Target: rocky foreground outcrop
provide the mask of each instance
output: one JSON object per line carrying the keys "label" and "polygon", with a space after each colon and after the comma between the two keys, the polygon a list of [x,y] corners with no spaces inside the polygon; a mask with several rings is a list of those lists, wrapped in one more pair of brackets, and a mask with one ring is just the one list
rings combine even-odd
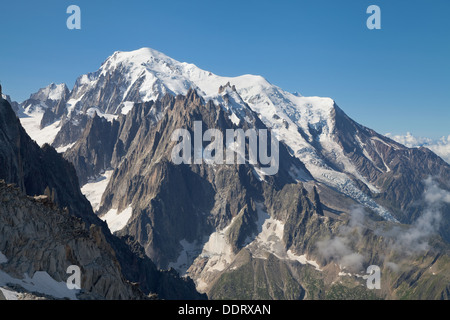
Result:
{"label": "rocky foreground outcrop", "polygon": [[[10,105],[6,100],[0,98],[0,178],[12,185],[3,184],[3,197],[0,215],[5,222],[0,225],[1,254],[7,257],[7,263],[0,266],[8,274],[6,283],[11,282],[11,278],[22,280],[25,272],[31,278],[36,272],[46,272],[57,283],[66,278],[67,263],[78,264],[83,272],[84,289],[89,294],[81,296],[87,298],[124,299],[141,298],[149,295],[163,299],[206,299],[205,295],[198,294],[191,279],[180,277],[176,272],[159,270],[143,252],[142,248],[130,237],[119,238],[111,234],[106,224],[93,214],[92,208],[87,200],[81,193],[74,166],[47,144],[41,148],[26,134]],[[136,283],[136,288],[129,283]]]}
{"label": "rocky foreground outcrop", "polygon": [[[0,184],[0,251],[8,259],[0,267],[1,271],[16,279],[22,279],[27,275],[31,278],[38,272],[45,272],[57,282],[66,282],[69,276],[66,269],[72,265],[80,266],[81,272],[81,289],[76,295],[81,298],[110,299],[141,299],[146,296],[134,285],[125,279],[122,274],[120,265],[112,248],[105,238],[100,227],[92,224],[88,229],[82,220],[73,216],[66,210],[61,210],[45,196],[41,197],[30,197],[25,195],[16,187],[7,184],[2,180]],[[34,292],[34,296],[41,296],[46,292]],[[27,290],[16,286],[12,289],[20,291]],[[7,282],[4,287],[9,287]]]}

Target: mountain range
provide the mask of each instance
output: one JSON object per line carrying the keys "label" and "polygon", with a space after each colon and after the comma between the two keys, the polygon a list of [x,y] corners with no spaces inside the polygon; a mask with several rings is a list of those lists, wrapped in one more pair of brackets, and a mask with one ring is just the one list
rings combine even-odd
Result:
{"label": "mountain range", "polygon": [[[98,225],[105,241],[117,255],[118,278],[110,281],[125,286],[118,297],[102,291],[101,296],[127,298],[134,294],[156,293],[161,297],[203,298],[228,299],[448,299],[450,295],[449,249],[450,233],[450,165],[429,149],[407,147],[354,121],[330,98],[310,97],[289,93],[258,76],[221,77],[190,64],[177,61],[153,49],[143,48],[132,52],[116,52],[105,60],[97,71],[80,76],[71,91],[65,84],[52,84],[42,89],[20,104],[2,100],[7,119],[1,125],[5,143],[0,150],[0,160],[7,165],[0,167],[0,178],[16,185],[16,189],[5,185],[4,189],[18,197],[17,201],[37,201],[20,195],[46,195],[54,205],[53,214],[64,215],[60,210],[67,209],[71,215],[85,223],[85,231]],[[265,174],[262,163],[253,163],[220,165],[207,163],[175,165],[171,159],[172,133],[180,127],[194,133],[196,121],[201,121],[203,130],[267,130],[279,143],[279,171],[273,175]],[[366,270],[372,264],[381,268],[381,290],[371,290],[365,286]],[[135,289],[126,289],[124,279],[137,284]],[[7,243],[0,250],[8,258]],[[170,282],[171,286],[160,287],[161,282]],[[47,271],[56,281],[62,278]],[[128,267],[129,259],[137,262]]]}

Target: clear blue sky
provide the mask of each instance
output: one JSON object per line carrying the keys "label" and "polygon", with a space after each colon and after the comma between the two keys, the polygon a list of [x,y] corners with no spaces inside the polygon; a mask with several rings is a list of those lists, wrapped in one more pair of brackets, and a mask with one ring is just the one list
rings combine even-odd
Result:
{"label": "clear blue sky", "polygon": [[[66,82],[70,90],[79,75],[97,70],[103,61],[116,50],[127,51],[149,46],[181,61],[191,62],[202,68],[224,76],[235,76],[248,73],[262,75],[272,83],[292,92],[297,91],[304,95],[326,96],[333,98],[344,111],[357,121],[382,133],[402,134],[409,131],[415,135],[436,138],[450,133],[450,1],[446,0],[351,0],[265,1],[259,0],[195,1],[182,0],[148,1],[104,1],[56,0],[28,1],[2,1],[0,8],[0,77],[5,93],[10,94],[14,100],[22,101],[32,93],[52,82]],[[68,30],[66,9],[72,3],[81,7],[82,30]],[[368,30],[366,8],[374,3],[381,8],[382,30]]]}

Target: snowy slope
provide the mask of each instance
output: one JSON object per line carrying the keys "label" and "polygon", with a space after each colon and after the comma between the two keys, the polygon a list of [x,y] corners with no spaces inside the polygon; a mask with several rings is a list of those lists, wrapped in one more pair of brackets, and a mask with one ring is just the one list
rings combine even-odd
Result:
{"label": "snowy slope", "polygon": [[102,196],[108,184],[112,174],[114,170],[108,170],[98,178],[94,181],[90,181],[81,188],[81,192],[84,194],[91,204],[94,212],[98,210],[101,202]]}
{"label": "snowy slope", "polygon": [[42,129],[40,128],[40,124],[45,111],[39,108],[32,111],[31,112],[27,111],[21,115],[20,120],[21,124],[24,128],[29,136],[33,139],[41,146],[46,143],[51,144],[56,136],[60,128],[60,121],[57,121],[50,125]]}
{"label": "snowy slope", "polygon": [[[393,220],[392,216],[357,187],[348,174],[364,182],[372,192],[378,192],[377,188],[369,183],[358,171],[346,156],[333,135],[334,119],[331,115],[335,107],[334,101],[330,98],[312,97],[304,97],[298,94],[291,94],[272,84],[262,77],[253,75],[244,75],[236,77],[222,77],[201,69],[192,64],[177,61],[149,47],[129,52],[116,52],[103,63],[98,71],[80,76],[77,80],[67,104],[68,114],[77,113],[84,113],[91,108],[95,107],[99,114],[126,114],[133,107],[133,103],[154,100],[166,94],[186,94],[190,88],[194,88],[206,101],[211,100],[221,105],[230,112],[230,119],[237,125],[242,121],[248,120],[245,109],[249,107],[257,113],[266,126],[272,129],[276,137],[290,148],[293,155],[299,158],[316,179],[347,195],[378,213],[388,220]],[[34,132],[27,129],[35,140],[40,135],[47,135],[39,141],[50,141],[54,133]],[[339,171],[330,167],[324,157],[324,153],[340,166]]]}
{"label": "snowy slope", "polygon": [[36,141],[41,146],[45,143],[51,144],[60,129],[60,120],[55,121],[49,125],[41,129],[41,121],[47,108],[51,110],[57,105],[59,101],[65,99],[65,97],[69,92],[66,85],[64,83],[60,84],[56,84],[52,83],[46,87],[40,89],[35,93],[31,94],[30,98],[21,103],[20,108],[19,117],[22,125],[30,137]]}
{"label": "snowy slope", "polygon": [[[143,102],[158,98],[167,93],[175,94],[186,94],[190,87],[195,88],[205,100],[211,100],[225,106],[232,114],[232,119],[236,124],[245,117],[242,111],[244,102],[258,114],[267,127],[271,128],[279,140],[284,142],[293,150],[293,154],[301,160],[316,179],[335,188],[377,212],[386,219],[393,220],[392,216],[383,208],[358,189],[345,172],[352,174],[362,181],[374,192],[378,192],[377,188],[373,186],[361,176],[349,160],[344,156],[342,148],[336,143],[332,134],[334,125],[331,115],[335,105],[334,101],[330,98],[306,97],[289,93],[270,83],[261,76],[247,75],[236,77],[222,77],[201,69],[192,64],[179,62],[153,49],[145,48],[130,52],[116,52],[104,63],[94,79],[89,81],[87,76],[82,77],[85,86],[94,86],[102,77],[113,73],[118,68],[127,70],[122,92],[124,101],[136,83],[140,83],[139,95]],[[319,153],[313,143],[319,143],[325,152],[334,156],[336,161],[342,164],[344,173],[330,168]],[[228,83],[235,87],[237,94],[233,96],[233,91],[228,89],[224,91],[233,98],[232,103],[224,102],[223,93],[219,93],[219,88]]]}
{"label": "snowy slope", "polygon": [[[5,272],[0,269],[0,289],[7,300],[17,300],[21,294],[10,289],[10,285],[17,285],[23,288],[28,292],[36,292],[58,298],[68,298],[73,300],[77,300],[76,294],[80,291],[68,289],[66,282],[59,282],[54,279],[45,271],[36,271],[33,276],[29,278],[28,274],[24,274],[22,279],[14,277]],[[5,263],[8,261],[7,257],[0,252],[0,264]]]}
{"label": "snowy slope", "polygon": [[30,98],[33,99],[42,101],[51,100],[61,100],[63,97],[67,87],[64,83],[60,84],[56,84],[52,83],[46,87],[41,89],[36,93],[31,95]]}
{"label": "snowy slope", "polygon": [[111,232],[119,231],[124,228],[127,224],[132,215],[133,209],[131,205],[124,210],[123,211],[118,213],[118,209],[113,209],[109,210],[106,214],[100,217],[102,220],[106,222]]}
{"label": "snowy slope", "polygon": [[68,92],[67,86],[64,83],[60,84],[56,84],[52,83],[46,87],[38,90],[37,92],[30,95],[30,98],[21,103],[21,107],[25,113],[30,114],[36,111],[44,112],[46,108],[52,108],[56,102],[63,99]]}

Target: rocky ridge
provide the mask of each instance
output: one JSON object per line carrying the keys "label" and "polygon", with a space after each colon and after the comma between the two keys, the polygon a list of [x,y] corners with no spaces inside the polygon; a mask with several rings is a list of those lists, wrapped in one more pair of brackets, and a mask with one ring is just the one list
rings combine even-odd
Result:
{"label": "rocky ridge", "polygon": [[[20,191],[24,198],[26,194],[39,200],[43,200],[47,206],[51,207],[52,215],[62,214],[80,219],[78,224],[73,225],[78,230],[84,228],[87,233],[95,231],[92,236],[103,239],[95,242],[99,245],[108,247],[111,259],[110,263],[118,264],[117,269],[124,281],[138,283],[141,295],[156,294],[159,298],[168,299],[177,299],[182,298],[199,299],[206,298],[197,293],[191,280],[181,278],[173,271],[160,271],[149,258],[143,254],[141,249],[132,238],[128,237],[120,239],[111,234],[106,224],[95,216],[89,203],[80,191],[76,173],[72,165],[68,162],[50,146],[45,146],[41,149],[37,144],[28,137],[7,101],[3,99],[0,102],[0,157],[3,165],[0,174],[0,178],[16,185],[15,194]],[[58,246],[58,251],[51,250],[52,236],[51,225],[43,225],[42,229],[47,231],[49,237],[44,237],[45,232],[37,234],[35,240],[32,235],[39,230],[30,230],[28,237],[34,246],[41,246],[41,251],[46,250],[48,244],[50,249],[46,255],[47,259],[37,256],[31,256],[26,259],[32,264],[25,263],[19,267],[35,271],[33,265],[46,267],[49,260],[57,262],[60,267],[65,263]],[[24,220],[23,227],[26,231],[34,225],[40,223],[27,216],[33,212],[33,202],[28,202],[20,213]],[[131,298],[130,294],[119,293],[122,289],[113,293],[104,294],[104,298]],[[17,243],[17,258],[19,262],[23,254],[32,254],[27,251],[21,251],[20,243]],[[96,251],[87,250],[87,259],[95,259]],[[6,241],[3,255],[12,250]],[[113,278],[108,285],[115,286],[119,278]],[[55,265],[51,270],[45,269],[41,270],[55,275]],[[63,270],[58,269],[59,275],[55,277],[60,280]],[[105,269],[97,272],[104,272],[106,278],[109,271]],[[95,257],[90,257],[91,252]]]}

